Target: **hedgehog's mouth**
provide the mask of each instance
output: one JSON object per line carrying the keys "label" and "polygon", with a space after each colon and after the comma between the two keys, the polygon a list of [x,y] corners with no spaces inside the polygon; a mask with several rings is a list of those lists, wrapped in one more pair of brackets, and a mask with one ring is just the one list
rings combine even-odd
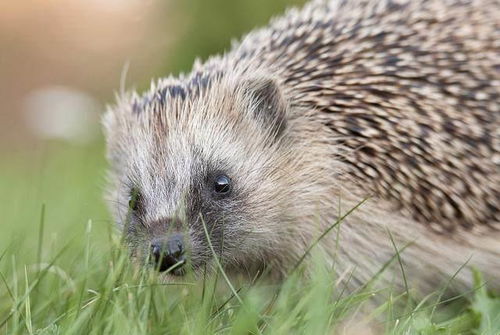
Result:
{"label": "hedgehog's mouth", "polygon": [[164,273],[167,275],[170,275],[176,277],[183,277],[186,273],[187,272],[186,269],[182,268],[177,268],[170,270]]}
{"label": "hedgehog's mouth", "polygon": [[165,259],[159,260],[155,260],[154,262],[150,262],[154,269],[163,274],[177,276],[184,276],[186,272],[185,266],[187,262],[185,258],[179,259],[173,260],[175,259],[169,259],[166,256]]}

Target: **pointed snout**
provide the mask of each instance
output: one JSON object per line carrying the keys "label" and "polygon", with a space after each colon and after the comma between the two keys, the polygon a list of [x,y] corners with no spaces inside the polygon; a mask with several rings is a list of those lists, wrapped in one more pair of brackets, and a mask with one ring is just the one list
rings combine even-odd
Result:
{"label": "pointed snout", "polygon": [[[151,244],[151,259],[157,270],[161,272],[169,270],[179,269],[186,263],[185,256],[185,247],[183,234],[175,233],[167,237],[153,240]],[[178,270],[173,272],[173,274],[179,274]]]}

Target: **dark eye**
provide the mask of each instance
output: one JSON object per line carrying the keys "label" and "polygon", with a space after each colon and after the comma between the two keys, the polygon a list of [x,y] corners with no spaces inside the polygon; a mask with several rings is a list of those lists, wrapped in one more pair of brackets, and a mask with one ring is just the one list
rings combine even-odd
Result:
{"label": "dark eye", "polygon": [[132,188],[129,195],[128,207],[129,205],[129,210],[133,211],[137,211],[139,209],[141,200],[141,196],[139,190],[136,188]]}
{"label": "dark eye", "polygon": [[231,179],[226,175],[221,174],[217,176],[214,181],[214,190],[217,194],[224,195],[228,195],[231,190]]}

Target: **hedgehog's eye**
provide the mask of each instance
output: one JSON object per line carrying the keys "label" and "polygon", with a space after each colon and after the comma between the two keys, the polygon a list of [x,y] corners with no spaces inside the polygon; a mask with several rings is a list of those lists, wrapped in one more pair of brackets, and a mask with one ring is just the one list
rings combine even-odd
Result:
{"label": "hedgehog's eye", "polygon": [[221,174],[216,177],[214,181],[214,192],[220,195],[226,195],[230,193],[231,189],[231,180],[227,175]]}
{"label": "hedgehog's eye", "polygon": [[129,196],[128,207],[129,205],[129,210],[133,211],[137,211],[139,209],[141,200],[141,196],[139,190],[135,187],[131,189]]}

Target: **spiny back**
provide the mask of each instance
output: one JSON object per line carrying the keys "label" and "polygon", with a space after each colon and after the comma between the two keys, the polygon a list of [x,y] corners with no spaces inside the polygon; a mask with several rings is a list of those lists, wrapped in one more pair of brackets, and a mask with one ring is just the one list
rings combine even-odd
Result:
{"label": "spiny back", "polygon": [[391,199],[398,208],[437,230],[450,232],[460,228],[479,230],[499,229],[500,168],[500,2],[495,0],[461,1],[422,0],[412,1],[315,1],[300,11],[293,10],[266,28],[250,34],[226,56],[207,61],[198,71],[235,68],[248,72],[264,69],[278,78],[292,104],[306,106],[305,110],[316,109],[316,117],[322,120],[345,153],[342,158],[350,167],[350,175],[368,193]]}

